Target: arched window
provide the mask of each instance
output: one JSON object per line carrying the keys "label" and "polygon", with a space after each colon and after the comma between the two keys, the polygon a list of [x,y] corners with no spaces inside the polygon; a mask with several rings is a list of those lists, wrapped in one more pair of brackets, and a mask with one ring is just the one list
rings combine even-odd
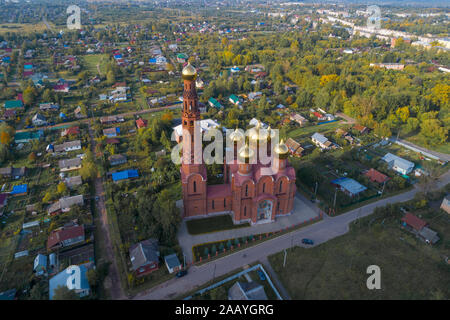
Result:
{"label": "arched window", "polygon": [[224,199],[224,207],[226,207],[226,199]]}
{"label": "arched window", "polygon": [[215,209],[215,204],[213,199],[212,202],[212,209]]}
{"label": "arched window", "polygon": [[246,218],[247,209],[248,208],[244,207],[244,215]]}
{"label": "arched window", "polygon": [[195,194],[196,190],[196,181],[194,181],[193,184],[193,191]]}
{"label": "arched window", "polygon": [[248,183],[245,188],[245,195],[247,198],[248,194]]}
{"label": "arched window", "polygon": [[283,181],[282,180],[280,181],[279,192],[282,192]]}
{"label": "arched window", "polygon": [[263,182],[263,187],[262,192],[265,193],[265,188],[266,184],[264,183]]}

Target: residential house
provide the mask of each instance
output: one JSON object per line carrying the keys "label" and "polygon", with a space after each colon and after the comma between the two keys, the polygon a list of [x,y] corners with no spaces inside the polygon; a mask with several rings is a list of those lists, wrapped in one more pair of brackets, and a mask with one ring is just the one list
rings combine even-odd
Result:
{"label": "residential house", "polygon": [[55,111],[59,110],[59,105],[54,103],[42,103],[39,105],[39,109],[42,111]]}
{"label": "residential house", "polygon": [[27,193],[27,184],[21,184],[23,185],[19,185],[13,186],[12,192],[11,190],[10,195],[16,196],[20,196],[28,194]]}
{"label": "residential house", "polygon": [[232,104],[236,105],[240,105],[241,102],[240,101],[239,97],[234,94],[232,94],[231,96],[230,94],[229,100]]}
{"label": "residential house", "polygon": [[287,138],[289,139],[285,143],[288,148],[290,153],[295,156],[301,157],[304,150],[298,142],[291,138]]}
{"label": "residential house", "polygon": [[56,289],[61,286],[65,286],[70,290],[74,290],[80,297],[84,297],[89,295],[91,291],[88,280],[87,275],[87,268],[84,264],[80,266],[72,265],[67,268],[53,277],[49,281],[49,299],[53,300]]}
{"label": "residential house", "polygon": [[148,124],[148,121],[145,119],[140,118],[136,120],[136,125],[138,129],[142,128],[146,128]]}
{"label": "residential house", "polygon": [[84,114],[83,113],[81,107],[82,106],[76,106],[78,107],[74,110],[74,114],[75,118],[80,119],[85,118],[88,116]]}
{"label": "residential house", "polygon": [[440,207],[441,209],[450,214],[450,195],[449,195],[445,197],[444,198]]}
{"label": "residential house", "polygon": [[248,95],[248,99],[251,101],[253,101],[261,97],[262,96],[262,92],[258,91],[259,92],[250,92]]}
{"label": "residential house", "polygon": [[53,90],[56,92],[62,92],[66,93],[70,91],[70,87],[69,83],[65,82],[61,84],[57,84],[53,86]]}
{"label": "residential house", "polygon": [[69,177],[65,178],[64,182],[69,189],[72,189],[82,184],[82,177],[80,176],[72,176],[74,177]]}
{"label": "residential house", "polygon": [[370,63],[370,67],[375,67],[388,69],[393,70],[403,70],[405,66],[404,64],[396,63]]}
{"label": "residential house", "polygon": [[353,129],[359,132],[359,134],[365,134],[369,132],[369,129],[366,127],[359,124],[355,124],[353,127]]}
{"label": "residential house", "polygon": [[319,147],[323,150],[327,150],[331,148],[333,145],[333,143],[326,138],[326,137],[321,134],[316,132],[316,133],[313,134],[311,138],[314,144]]}
{"label": "residential house", "polygon": [[365,172],[364,175],[368,177],[370,181],[375,182],[381,184],[387,182],[390,178],[375,169],[371,168],[371,169]]}
{"label": "residential house", "polygon": [[228,300],[268,300],[267,296],[262,285],[257,283],[253,281],[249,282],[244,282],[238,281],[228,290]]}
{"label": "residential house", "polygon": [[80,169],[82,164],[82,160],[81,159],[77,157],[78,158],[66,159],[60,160],[58,163],[61,172],[63,172],[70,171]]}
{"label": "residential house", "polygon": [[182,269],[182,265],[179,260],[176,254],[175,253],[164,257],[164,260],[169,273],[172,273],[180,271]]}
{"label": "residential house", "polygon": [[33,140],[40,140],[44,135],[44,131],[42,130],[38,130],[33,132],[29,131],[21,132],[16,132],[14,138],[16,144],[23,143],[27,143]]}
{"label": "residential house", "polygon": [[3,113],[2,119],[5,120],[15,120],[16,118],[16,114],[17,114],[16,110],[12,109],[5,109]]}
{"label": "residential house", "polygon": [[331,181],[331,184],[337,187],[342,191],[351,197],[353,197],[366,190],[368,189],[355,180],[347,177],[342,177]]}
{"label": "residential house", "polygon": [[[200,127],[202,134],[206,134],[209,130],[218,128],[219,127],[219,123],[211,119],[202,119],[204,120],[200,120]],[[178,144],[182,141],[183,134],[182,130],[182,125],[181,124],[173,128],[174,132],[175,130],[175,138]]]}
{"label": "residential house", "polygon": [[112,179],[115,183],[116,182],[129,179],[138,178],[139,176],[138,171],[134,169],[130,169],[132,170],[126,170],[118,172],[112,173]]}
{"label": "residential house", "polygon": [[63,137],[68,135],[69,136],[78,136],[80,134],[80,130],[78,126],[73,127],[67,128],[61,131],[61,136]]}
{"label": "residential house", "polygon": [[66,247],[86,241],[85,240],[85,234],[84,225],[75,225],[64,227],[62,227],[52,231],[48,237],[47,246],[48,251],[54,250],[59,248]]}
{"label": "residential house", "polygon": [[81,141],[79,140],[76,140],[72,141],[64,142],[63,144],[55,145],[54,148],[54,152],[60,153],[63,152],[68,152],[72,151],[81,150]]}
{"label": "residential house", "polygon": [[408,212],[407,212],[403,218],[401,219],[403,227],[404,227],[408,230],[427,243],[433,244],[440,240],[436,232],[427,227],[428,223],[427,222]]}
{"label": "residential house", "polygon": [[42,254],[38,254],[35,258],[34,260],[34,264],[33,271],[34,272],[36,276],[41,276],[46,274],[47,272],[47,256]]}
{"label": "residential house", "polygon": [[11,178],[18,179],[24,176],[25,176],[26,172],[27,172],[27,168],[25,167],[16,168],[12,167],[2,167],[4,168],[0,168],[0,176],[7,178]]}
{"label": "residential house", "polygon": [[314,112],[311,113],[316,117],[318,121],[323,121],[327,120],[327,117],[319,112],[314,111]]}
{"label": "residential house", "polygon": [[42,115],[38,113],[37,113],[32,117],[32,121],[33,125],[38,126],[40,126],[47,125],[47,121],[45,117]]}
{"label": "residential house", "polygon": [[108,116],[102,117],[101,116],[100,121],[102,125],[108,124],[111,124],[120,122],[124,122],[124,121],[123,117],[114,115],[112,116]]}
{"label": "residential house", "polygon": [[129,254],[132,266],[132,269],[137,277],[139,277],[151,273],[159,268],[159,247],[157,239],[147,239],[131,246],[129,250]]}
{"label": "residential house", "polygon": [[111,166],[114,166],[124,164],[127,162],[127,157],[124,155],[120,154],[117,154],[109,156],[108,160],[109,160]]}
{"label": "residential house", "polygon": [[47,209],[48,214],[53,216],[61,212],[66,212],[70,211],[71,207],[76,206],[74,205],[82,206],[84,203],[84,199],[83,195],[78,195],[76,196],[68,197],[64,197],[60,199],[56,202],[50,205]]}
{"label": "residential house", "polygon": [[15,300],[16,298],[16,289],[12,289],[2,292],[0,292],[0,301]]}
{"label": "residential house", "polygon": [[119,133],[120,135],[120,128],[118,127],[116,128],[108,128],[103,130],[103,135],[104,135],[111,138],[112,137],[116,137]]}
{"label": "residential house", "polygon": [[415,165],[413,162],[409,161],[397,156],[390,153],[387,153],[381,160],[385,161],[387,163],[389,168],[401,174],[406,175],[408,174],[414,169]]}
{"label": "residential house", "polygon": [[208,104],[212,107],[214,107],[218,109],[223,109],[223,107],[215,98],[211,97],[208,101]]}
{"label": "residential house", "polygon": [[295,114],[291,114],[290,116],[290,120],[296,122],[301,126],[303,126],[308,123],[308,120],[299,114],[297,113]]}
{"label": "residential house", "polygon": [[24,105],[22,101],[20,100],[7,100],[9,101],[5,101],[4,106],[5,109],[23,109],[24,107]]}

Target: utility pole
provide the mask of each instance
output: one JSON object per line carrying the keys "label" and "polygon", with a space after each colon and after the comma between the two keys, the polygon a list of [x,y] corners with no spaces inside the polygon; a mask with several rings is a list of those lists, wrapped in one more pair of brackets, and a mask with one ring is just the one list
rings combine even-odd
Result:
{"label": "utility pole", "polygon": [[386,182],[386,179],[383,184],[382,192],[381,193],[381,197],[383,194]]}
{"label": "utility pole", "polygon": [[337,198],[337,189],[336,187],[335,192],[333,204],[333,208],[335,213],[336,202]]}
{"label": "utility pole", "polygon": [[317,190],[318,186],[318,182],[316,180],[315,190],[315,192],[314,195],[316,199]]}
{"label": "utility pole", "polygon": [[284,251],[284,258],[283,267],[285,267],[287,254],[286,248]]}

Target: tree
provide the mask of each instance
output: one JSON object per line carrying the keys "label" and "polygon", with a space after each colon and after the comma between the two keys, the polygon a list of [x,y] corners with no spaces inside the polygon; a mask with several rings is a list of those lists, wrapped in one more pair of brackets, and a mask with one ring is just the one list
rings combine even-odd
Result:
{"label": "tree", "polygon": [[80,300],[80,296],[73,290],[68,289],[66,286],[62,286],[60,285],[56,288],[55,288],[53,296],[53,300]]}
{"label": "tree", "polygon": [[67,187],[65,183],[64,182],[60,182],[57,186],[57,190],[59,194],[63,194],[66,193],[67,189]]}
{"label": "tree", "polygon": [[28,157],[28,160],[31,162],[35,162],[37,158],[36,154],[33,152],[31,152]]}
{"label": "tree", "polygon": [[44,195],[44,196],[42,200],[43,203],[47,203],[51,201],[53,197],[52,193],[48,192]]}
{"label": "tree", "polygon": [[23,100],[26,105],[31,105],[34,103],[37,93],[35,88],[30,86],[26,88],[23,93]]}
{"label": "tree", "polygon": [[447,141],[448,133],[448,129],[442,127],[440,121],[437,119],[426,119],[428,120],[423,120],[420,126],[421,128],[420,135],[425,138],[426,142],[431,145],[435,145],[444,143]]}
{"label": "tree", "polygon": [[110,85],[114,84],[116,81],[116,79],[113,71],[111,70],[107,72],[107,83]]}

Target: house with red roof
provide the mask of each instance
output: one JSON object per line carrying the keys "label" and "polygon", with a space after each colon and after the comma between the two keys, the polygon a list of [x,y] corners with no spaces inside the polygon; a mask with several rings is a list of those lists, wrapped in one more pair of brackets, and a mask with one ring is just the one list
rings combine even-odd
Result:
{"label": "house with red roof", "polygon": [[77,244],[85,241],[85,231],[83,225],[71,225],[73,226],[62,227],[51,232],[47,242],[47,247],[48,251]]}
{"label": "house with red roof", "polygon": [[62,138],[63,136],[72,135],[78,135],[80,134],[80,130],[78,126],[74,126],[76,127],[72,127],[62,130],[61,134]]}
{"label": "house with red roof", "polygon": [[427,222],[408,212],[405,215],[401,220],[402,221],[404,226],[407,226],[415,230],[415,231],[419,231],[423,229],[427,224]]}
{"label": "house with red roof", "polygon": [[389,177],[376,170],[372,168],[371,169],[364,173],[364,175],[368,177],[370,181],[375,182],[380,184],[384,183],[390,179]]}
{"label": "house with red roof", "polygon": [[145,119],[139,118],[140,119],[136,120],[136,124],[138,129],[142,128],[146,128],[148,123],[149,122]]}

